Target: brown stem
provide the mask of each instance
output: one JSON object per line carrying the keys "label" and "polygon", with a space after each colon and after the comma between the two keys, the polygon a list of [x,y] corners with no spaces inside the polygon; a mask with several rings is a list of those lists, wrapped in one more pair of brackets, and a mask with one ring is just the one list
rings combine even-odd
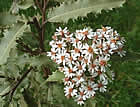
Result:
{"label": "brown stem", "polygon": [[42,22],[40,27],[39,21],[35,18],[33,18],[33,21],[38,31],[39,36],[40,40],[39,42],[41,51],[44,52],[45,51],[44,46],[44,42],[45,30],[45,26],[44,22],[45,24],[46,12],[47,5],[49,1],[50,0],[42,0],[42,4],[39,4],[41,3],[37,0],[35,0],[35,3],[40,10],[42,14]]}
{"label": "brown stem", "polygon": [[15,80],[15,78],[11,78],[6,76],[0,75],[0,78],[5,78],[9,80]]}
{"label": "brown stem", "polygon": [[40,40],[41,44],[40,42],[42,51],[44,51],[44,42],[45,28],[45,24],[44,24],[46,16],[46,9],[48,2],[48,0],[43,0],[45,1],[41,3],[45,3],[41,5],[43,5],[42,20],[42,27],[41,25],[42,29],[42,31],[41,42]]}
{"label": "brown stem", "polygon": [[42,7],[39,1],[37,0],[35,0],[35,4],[39,9],[42,14],[43,11]]}
{"label": "brown stem", "polygon": [[41,29],[40,24],[36,17],[33,17],[33,22],[38,32],[41,32]]}
{"label": "brown stem", "polygon": [[3,95],[1,96],[3,97],[9,95],[10,95],[10,100],[9,98],[10,102],[11,102],[13,95],[17,88],[24,79],[26,76],[27,78],[28,73],[34,68],[32,67],[31,66],[29,70],[28,68],[28,71],[24,73],[22,77],[20,79],[13,87],[11,90]]}

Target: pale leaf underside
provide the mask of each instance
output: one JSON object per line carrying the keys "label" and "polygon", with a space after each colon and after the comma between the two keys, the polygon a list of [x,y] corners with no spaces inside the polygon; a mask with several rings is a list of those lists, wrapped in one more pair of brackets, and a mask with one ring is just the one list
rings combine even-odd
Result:
{"label": "pale leaf underside", "polygon": [[86,13],[94,12],[96,13],[101,12],[102,9],[107,9],[107,10],[118,7],[122,6],[122,4],[126,1],[124,0],[79,0],[75,2],[69,1],[65,2],[58,7],[54,8],[53,9],[49,11],[48,16],[48,20],[52,22],[66,22],[71,18],[77,18],[79,16],[85,16],[88,14]]}
{"label": "pale leaf underside", "polygon": [[11,25],[17,22],[17,21],[20,17],[16,15],[13,15],[7,12],[3,12],[1,13],[0,14],[0,26],[4,26]]}
{"label": "pale leaf underside", "polygon": [[4,37],[1,39],[0,46],[0,50],[1,48],[0,53],[0,65],[5,63],[6,62],[9,55],[10,50],[14,47],[15,47],[16,43],[15,39],[16,40],[19,36],[20,37],[27,27],[27,25],[23,23],[18,23],[16,24],[10,29],[4,33]]}

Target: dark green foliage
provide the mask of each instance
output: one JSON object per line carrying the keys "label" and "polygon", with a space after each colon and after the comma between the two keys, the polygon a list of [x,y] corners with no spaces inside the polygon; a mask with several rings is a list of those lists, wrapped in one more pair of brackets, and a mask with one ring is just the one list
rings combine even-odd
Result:
{"label": "dark green foliage", "polygon": [[7,11],[10,9],[12,2],[12,0],[0,0],[0,12]]}
{"label": "dark green foliage", "polygon": [[[68,27],[72,33],[74,31],[77,29],[82,29],[85,27],[90,27],[95,30],[103,26],[110,26],[119,32],[122,37],[125,37],[126,40],[125,49],[127,52],[126,56],[123,59],[117,56],[113,56],[111,62],[112,67],[111,68],[115,73],[115,80],[108,85],[108,89],[107,93],[99,93],[92,99],[86,102],[85,107],[93,107],[94,104],[96,104],[96,107],[134,107],[140,103],[140,75],[139,77],[140,71],[140,0],[128,0],[122,7],[113,9],[108,11],[102,10],[101,14],[90,13],[85,17],[79,17],[75,20],[70,19],[67,24],[57,23],[53,23],[47,22],[46,26],[45,39],[45,50],[47,51],[50,49],[49,42],[56,28],[60,26],[64,28],[64,27]],[[25,80],[21,84],[18,88],[14,96],[13,102],[15,103],[16,107],[20,107],[19,103],[21,98],[25,102],[28,107],[40,107],[38,106],[45,107],[79,107],[72,99],[68,100],[64,95],[63,90],[63,86],[61,83],[51,82],[45,82],[46,78],[41,67],[43,66],[51,67],[51,71],[54,72],[56,69],[56,65],[48,60],[47,62],[44,58],[48,59],[44,56],[36,56],[35,58],[27,55],[27,59],[23,57],[23,53],[18,53],[17,57],[13,55],[13,56],[9,58],[7,63],[5,65],[1,66],[1,70],[5,71],[4,74],[8,77],[14,78],[13,80],[8,78],[4,79],[4,85],[0,84],[2,87],[0,91],[4,89],[9,86],[9,84],[14,82],[26,71],[28,66],[31,64],[26,61],[32,60],[37,63],[30,63],[38,69],[34,72],[31,72]],[[33,49],[37,47],[39,43],[35,37],[35,35],[38,35],[35,28],[31,24],[31,30],[34,32],[34,36],[30,32],[21,38],[27,44]],[[32,6],[26,10],[21,10],[19,14],[23,14],[27,17],[36,15],[38,10],[36,11]],[[0,12],[4,11],[9,9],[11,4],[11,0],[0,0]],[[8,97],[6,97],[4,102],[0,103],[3,103],[3,107],[9,107],[7,102]],[[21,48],[20,45],[16,47]],[[50,3],[50,6],[54,5]]]}

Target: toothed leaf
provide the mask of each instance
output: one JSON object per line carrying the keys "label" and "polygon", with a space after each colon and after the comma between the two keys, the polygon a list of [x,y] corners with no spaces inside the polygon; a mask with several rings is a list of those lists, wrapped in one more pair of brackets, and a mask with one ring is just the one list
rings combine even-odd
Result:
{"label": "toothed leaf", "polygon": [[48,20],[52,22],[66,22],[71,18],[77,18],[79,16],[85,16],[88,14],[86,13],[95,12],[101,12],[102,9],[111,9],[113,8],[122,6],[122,4],[126,1],[124,0],[97,0],[99,1],[95,0],[76,0],[78,1],[73,2],[75,1],[69,1],[68,3],[68,1],[61,4],[60,5],[60,6],[50,10],[48,14]]}
{"label": "toothed leaf", "polygon": [[14,25],[14,26],[4,33],[4,37],[1,39],[0,46],[0,50],[1,48],[0,53],[0,65],[5,63],[6,62],[9,55],[10,50],[14,47],[15,47],[16,43],[15,41],[17,37],[23,36],[22,35],[22,34],[25,30],[27,27],[27,25],[23,23],[18,23]]}

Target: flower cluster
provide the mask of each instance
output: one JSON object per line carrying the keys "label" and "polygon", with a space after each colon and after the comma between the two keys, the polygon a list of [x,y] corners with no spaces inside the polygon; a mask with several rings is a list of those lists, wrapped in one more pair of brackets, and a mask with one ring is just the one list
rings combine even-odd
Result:
{"label": "flower cluster", "polygon": [[59,67],[58,67],[60,71],[64,72],[65,76],[64,81],[65,88],[64,89],[65,96],[69,97],[67,98],[73,97],[78,104],[84,104],[84,101],[90,98],[94,97],[97,91],[101,92],[105,92],[107,88],[107,85],[109,81],[109,79],[108,75],[112,76],[112,80],[114,76],[114,73],[108,68],[112,65],[109,64],[110,56],[115,53],[119,54],[121,57],[125,55],[125,51],[122,50],[125,41],[124,38],[120,37],[120,35],[110,27],[102,27],[102,29],[97,29],[94,33],[93,30],[88,28],[84,28],[83,30],[78,30],[77,29],[75,33],[70,33],[68,29],[67,28],[61,29],[63,28],[59,27],[52,37],[53,39],[50,43],[51,47],[51,51],[46,54],[51,57],[52,60],[59,64]]}

